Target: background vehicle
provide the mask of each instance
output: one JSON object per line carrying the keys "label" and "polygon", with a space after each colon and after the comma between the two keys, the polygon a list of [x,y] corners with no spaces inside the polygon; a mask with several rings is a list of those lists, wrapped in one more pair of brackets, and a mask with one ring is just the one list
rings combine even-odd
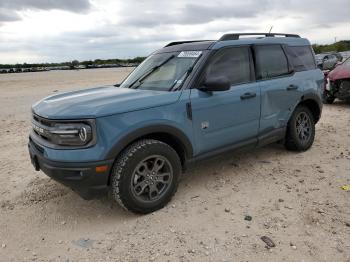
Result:
{"label": "background vehicle", "polygon": [[177,188],[179,176],[189,163],[226,151],[245,147],[255,148],[279,141],[283,142],[288,150],[305,151],[312,146],[315,134],[315,125],[320,118],[322,109],[323,74],[316,66],[312,49],[308,40],[289,34],[252,33],[248,34],[226,34],[217,41],[184,41],[170,43],[150,56],[117,87],[109,86],[53,95],[33,105],[33,126],[28,145],[32,162],[36,170],[43,170],[46,174],[77,191],[82,197],[89,198],[111,189],[114,199],[127,209],[139,213],[148,213],[161,208],[170,201]]}
{"label": "background vehicle", "polygon": [[316,57],[316,62],[318,67],[322,70],[332,70],[337,64],[337,63],[342,61],[342,57],[341,54],[337,53],[324,53],[322,54],[317,54]]}
{"label": "background vehicle", "polygon": [[350,58],[349,58],[339,65],[333,70],[326,75],[326,81],[325,88],[323,96],[323,102],[329,104],[333,103],[336,98],[341,100],[345,100],[350,101]]}

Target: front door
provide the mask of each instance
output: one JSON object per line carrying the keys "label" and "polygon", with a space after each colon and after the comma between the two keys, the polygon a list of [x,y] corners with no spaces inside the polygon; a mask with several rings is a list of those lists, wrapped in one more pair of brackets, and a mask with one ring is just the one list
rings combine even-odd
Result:
{"label": "front door", "polygon": [[219,50],[210,58],[208,63],[198,84],[204,83],[205,79],[212,79],[218,77],[225,77],[230,80],[231,86],[230,90],[224,91],[207,92],[201,91],[195,88],[191,89],[191,93],[190,97],[192,109],[193,124],[196,146],[196,154],[206,153],[212,150],[223,148],[229,146],[246,142],[255,142],[259,126],[260,108],[260,91],[258,86],[255,82],[254,71],[250,47],[237,47],[223,48]]}

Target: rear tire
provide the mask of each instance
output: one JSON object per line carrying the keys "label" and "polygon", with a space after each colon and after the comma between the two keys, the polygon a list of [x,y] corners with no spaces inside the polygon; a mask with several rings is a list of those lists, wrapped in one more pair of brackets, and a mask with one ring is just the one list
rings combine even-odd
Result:
{"label": "rear tire", "polygon": [[291,117],[288,124],[285,143],[285,147],[289,150],[294,151],[305,151],[309,149],[312,145],[314,140],[315,134],[315,121],[313,115],[309,109],[305,106],[300,105],[296,108]]}
{"label": "rear tire", "polygon": [[128,148],[127,147],[116,161],[112,170],[111,185],[113,198],[124,208],[135,213],[140,213],[144,214],[152,212],[162,208],[171,200],[177,189],[178,183],[178,179],[181,173],[181,164],[179,156],[173,148],[166,144],[160,141],[151,139],[143,139],[131,144]]}

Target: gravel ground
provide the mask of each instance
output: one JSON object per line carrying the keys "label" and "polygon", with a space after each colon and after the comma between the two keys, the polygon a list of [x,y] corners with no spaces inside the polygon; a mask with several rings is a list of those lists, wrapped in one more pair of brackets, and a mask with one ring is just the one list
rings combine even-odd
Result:
{"label": "gravel ground", "polygon": [[[227,154],[198,163],[183,175],[177,193],[169,205],[157,212],[147,215],[134,215],[123,210],[108,197],[99,200],[85,201],[70,190],[53,181],[40,172],[35,172],[30,163],[27,151],[27,138],[30,127],[30,105],[42,97],[58,92],[97,85],[112,84],[123,79],[130,70],[125,68],[71,71],[61,71],[0,75],[0,185],[0,261],[224,261],[350,261],[350,191],[341,190],[341,186],[350,184],[350,103],[338,102],[324,107],[323,116],[317,126],[315,142],[311,150],[298,154],[286,151],[281,145],[273,145],[253,151]],[[267,237],[267,244],[261,240],[263,236]]]}

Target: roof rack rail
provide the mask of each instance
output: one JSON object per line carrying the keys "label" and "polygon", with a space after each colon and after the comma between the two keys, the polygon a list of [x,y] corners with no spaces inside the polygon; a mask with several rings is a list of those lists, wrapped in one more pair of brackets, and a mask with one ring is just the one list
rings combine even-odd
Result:
{"label": "roof rack rail", "polygon": [[190,41],[181,41],[171,42],[163,47],[167,47],[181,44],[190,43],[202,42],[207,41],[211,41],[209,40],[194,40]]}
{"label": "roof rack rail", "polygon": [[292,34],[276,33],[234,33],[232,34],[226,34],[221,37],[218,41],[236,40],[237,40],[241,37],[239,36],[260,36],[271,37],[280,36],[291,37],[300,38],[300,36],[296,34]]}

